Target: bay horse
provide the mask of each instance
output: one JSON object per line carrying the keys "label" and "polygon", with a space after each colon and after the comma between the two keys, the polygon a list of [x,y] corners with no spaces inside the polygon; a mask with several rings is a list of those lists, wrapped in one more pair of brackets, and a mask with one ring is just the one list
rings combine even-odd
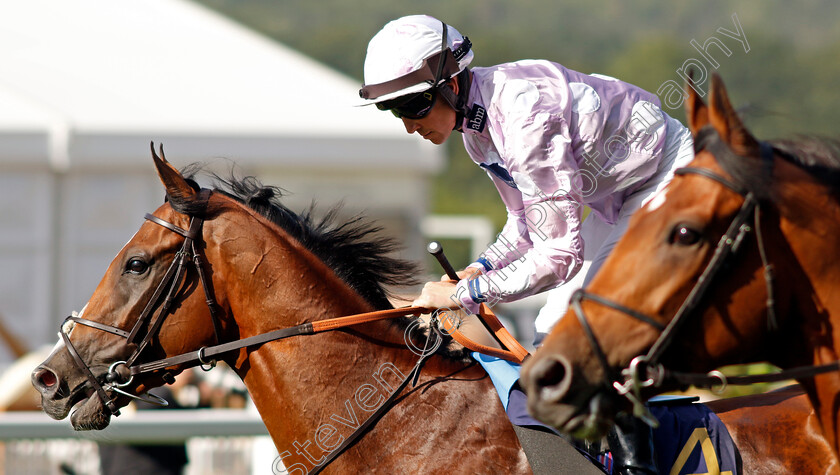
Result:
{"label": "bay horse", "polygon": [[[686,87],[688,124],[695,140],[695,159],[684,169],[678,170],[672,182],[633,217],[626,233],[588,287],[573,296],[569,310],[522,370],[531,415],[563,431],[595,437],[607,428],[618,410],[646,416],[642,401],[651,395],[686,386],[685,372],[707,372],[726,364],[765,361],[792,371],[814,409],[814,418],[768,429],[766,437],[805,451],[818,426],[832,457],[826,462],[786,473],[837,472],[838,434],[840,427],[840,372],[836,363],[840,350],[840,264],[840,147],[836,141],[809,137],[769,142],[758,141],[743,124],[731,104],[722,79],[716,74],[712,76],[708,107],[693,87]],[[711,373],[694,379],[723,382],[721,373]]]}
{"label": "bay horse", "polygon": [[[68,416],[75,430],[102,430],[130,399],[172,380],[187,362],[212,365],[211,348],[291,328],[301,334],[280,340],[262,342],[223,353],[219,357],[241,376],[280,454],[275,473],[313,473],[378,409],[389,394],[397,394],[394,403],[369,431],[326,467],[332,473],[533,473],[488,375],[459,347],[425,359],[418,381],[399,394],[396,390],[419,365],[417,348],[426,349],[411,330],[414,319],[383,320],[317,333],[305,332],[329,317],[356,315],[390,307],[388,287],[406,283],[415,268],[407,262],[386,255],[394,249],[391,240],[374,239],[377,229],[359,219],[335,224],[335,211],[318,221],[310,213],[296,214],[278,203],[275,190],[250,179],[228,182],[228,190],[199,190],[152,148],[153,159],[169,200],[154,212],[116,256],[83,311],[62,325],[61,339],[50,356],[32,374],[33,385],[41,392],[43,411],[57,420]],[[175,261],[200,258],[196,265],[176,271]],[[149,361],[168,357],[161,364]]]}

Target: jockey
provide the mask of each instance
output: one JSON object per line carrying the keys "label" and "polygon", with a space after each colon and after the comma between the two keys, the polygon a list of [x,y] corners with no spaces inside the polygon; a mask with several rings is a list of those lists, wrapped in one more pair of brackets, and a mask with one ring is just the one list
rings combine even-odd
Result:
{"label": "jockey", "polygon": [[[508,219],[496,241],[459,275],[460,281],[441,280],[427,283],[413,306],[449,308],[453,296],[468,313],[477,313],[479,304],[515,301],[541,292],[548,292],[547,302],[536,319],[537,345],[565,313],[572,292],[590,281],[627,227],[630,216],[655,196],[672,178],[673,170],[693,159],[692,137],[685,127],[660,109],[658,97],[630,84],[606,76],[582,74],[546,60],[527,60],[487,67],[468,68],[474,56],[469,39],[450,26],[430,16],[417,15],[400,18],[385,25],[369,42],[364,67],[365,84],[359,92],[362,100],[399,117],[408,133],[416,133],[435,144],[443,144],[455,130],[461,133],[469,157],[484,170],[495,185],[507,210]],[[592,212],[583,220],[585,206]]]}

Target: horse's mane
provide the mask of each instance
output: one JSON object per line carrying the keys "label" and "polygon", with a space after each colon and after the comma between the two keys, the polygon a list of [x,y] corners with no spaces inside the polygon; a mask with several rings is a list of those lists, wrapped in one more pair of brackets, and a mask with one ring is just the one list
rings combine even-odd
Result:
{"label": "horse's mane", "polygon": [[[392,294],[391,287],[416,285],[417,266],[412,262],[394,257],[392,253],[399,247],[394,239],[381,236],[382,227],[369,224],[361,214],[343,221],[339,220],[341,205],[333,207],[320,217],[315,217],[315,203],[302,213],[296,213],[280,202],[284,192],[280,187],[264,185],[254,176],[223,178],[216,174],[210,174],[215,192],[223,194],[247,206],[284,230],[329,267],[345,282],[376,309],[392,308],[389,298]],[[186,214],[200,216],[214,214],[217,210],[207,209],[205,203],[168,197],[170,203],[176,211]],[[202,164],[191,164],[181,172],[191,180],[203,168]]]}
{"label": "horse's mane", "polygon": [[783,156],[788,158],[806,170],[819,181],[836,191],[840,191],[840,140],[808,135],[802,135],[792,139],[775,140],[770,142],[774,147],[783,152]]}
{"label": "horse's mane", "polygon": [[[390,301],[392,287],[403,287],[417,284],[418,267],[412,262],[391,256],[399,247],[394,239],[380,236],[381,227],[370,224],[360,214],[344,221],[339,221],[341,206],[334,206],[318,219],[314,216],[315,206],[314,202],[305,212],[297,213],[280,203],[284,192],[281,188],[262,184],[255,176],[240,178],[233,176],[226,178],[210,173],[215,192],[221,193],[249,207],[284,230],[329,267],[345,282],[376,309],[392,308]],[[191,216],[209,217],[220,210],[207,207],[207,201],[178,199],[174,197],[167,197],[171,206],[177,211]],[[447,358],[470,363],[469,351],[454,342],[451,336],[445,334],[440,353]],[[181,172],[196,189],[200,188],[194,178],[205,165],[197,163],[186,166]],[[399,331],[404,332],[412,322],[407,318],[399,318],[391,321]],[[422,336],[424,330],[411,335],[416,345],[423,346]]]}
{"label": "horse's mane", "polygon": [[[840,193],[840,140],[808,135],[802,135],[789,139],[781,139],[768,141],[779,156],[805,170],[817,181],[836,194]],[[695,138],[695,153],[705,149],[712,153],[720,165],[732,178],[736,184],[755,194],[759,199],[774,200],[773,185],[770,164],[754,159],[746,159],[737,155],[721,138],[710,125],[700,130]]]}

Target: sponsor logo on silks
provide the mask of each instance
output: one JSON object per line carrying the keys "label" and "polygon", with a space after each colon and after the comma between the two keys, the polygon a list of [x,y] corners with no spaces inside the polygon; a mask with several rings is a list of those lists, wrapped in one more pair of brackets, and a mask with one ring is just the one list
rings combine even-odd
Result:
{"label": "sponsor logo on silks", "polygon": [[475,131],[479,133],[483,132],[486,122],[487,117],[486,110],[484,107],[478,104],[474,104],[468,116],[467,127],[469,129]]}

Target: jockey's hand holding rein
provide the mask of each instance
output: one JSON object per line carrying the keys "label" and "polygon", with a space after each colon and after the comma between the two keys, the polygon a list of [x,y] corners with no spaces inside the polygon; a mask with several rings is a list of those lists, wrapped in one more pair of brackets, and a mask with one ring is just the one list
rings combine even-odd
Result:
{"label": "jockey's hand holding rein", "polygon": [[[439,281],[430,281],[425,284],[420,295],[412,302],[412,306],[431,308],[450,308],[454,310],[460,308],[456,298],[456,288],[459,281],[451,280],[447,275],[443,275]],[[457,276],[461,279],[470,279],[478,276],[483,270],[479,267],[467,267],[466,269],[456,272]]]}

